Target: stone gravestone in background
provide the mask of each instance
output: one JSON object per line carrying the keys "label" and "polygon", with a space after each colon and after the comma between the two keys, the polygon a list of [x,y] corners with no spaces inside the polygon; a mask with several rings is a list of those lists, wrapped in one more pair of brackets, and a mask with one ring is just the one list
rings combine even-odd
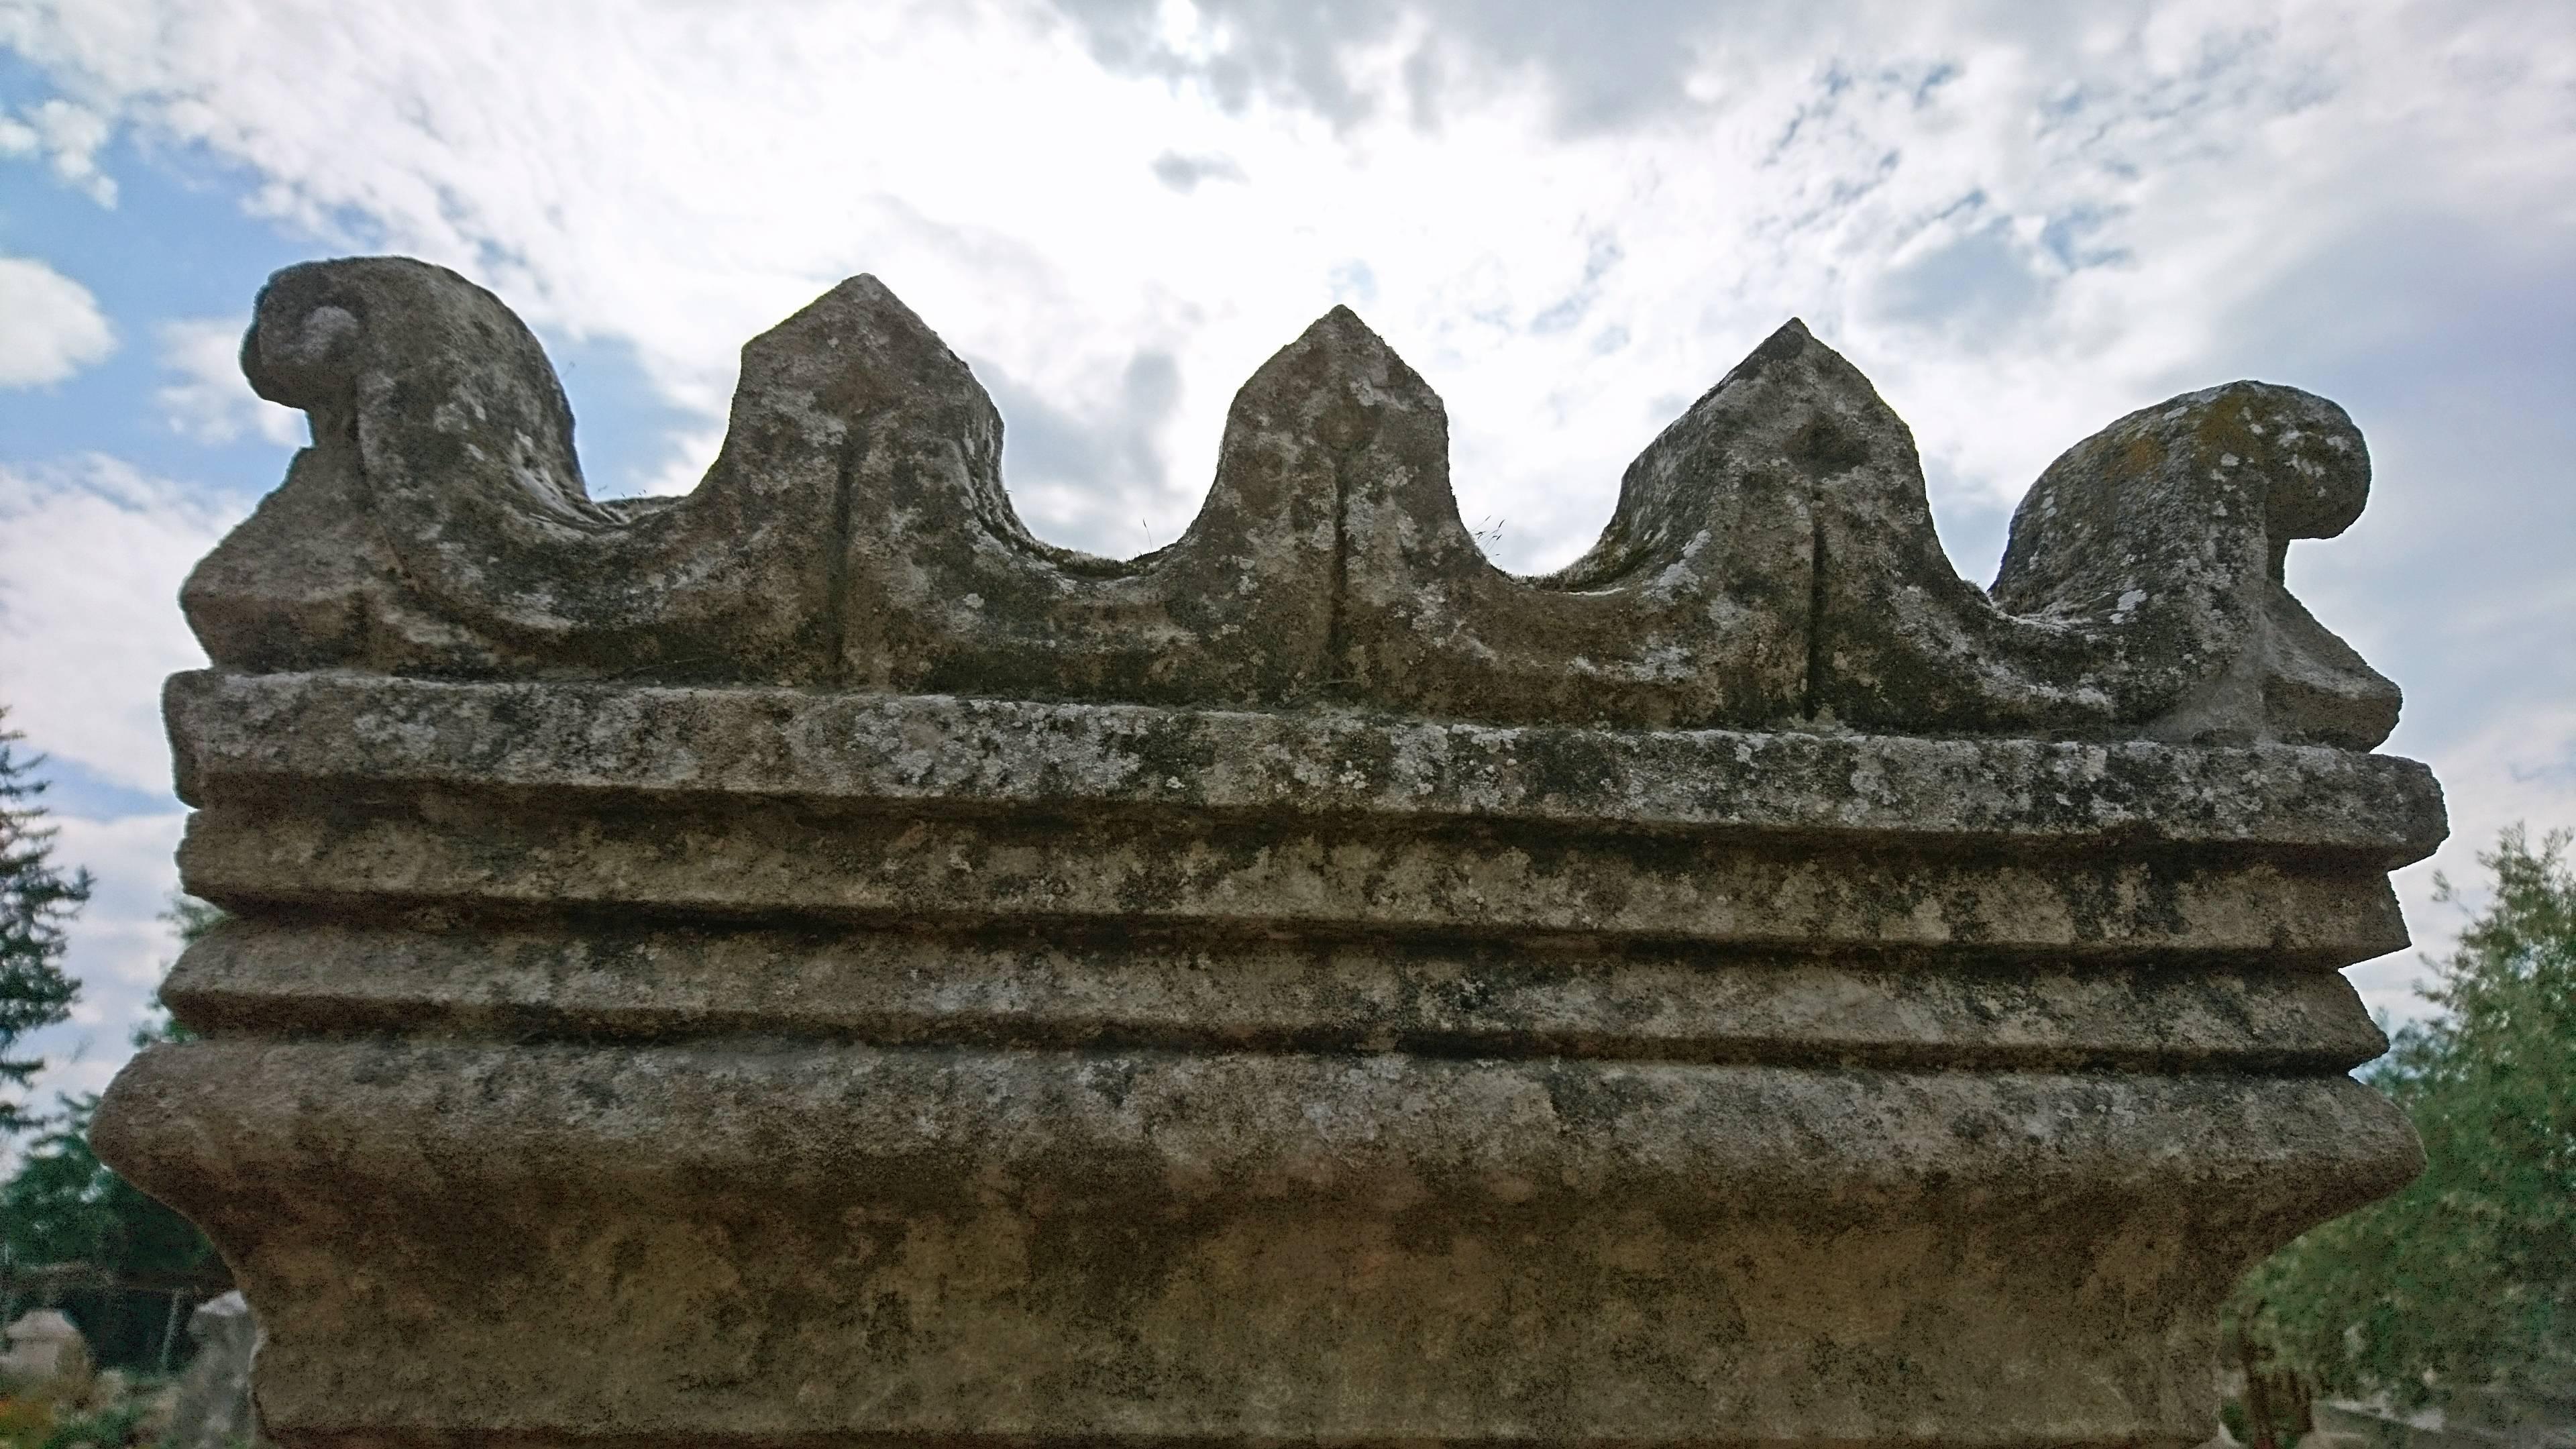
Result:
{"label": "stone gravestone in background", "polygon": [[76,1402],[91,1384],[92,1364],[85,1336],[69,1318],[58,1310],[46,1308],[28,1311],[7,1324],[5,1331],[5,1352],[0,1352],[0,1395],[12,1390],[28,1390]]}
{"label": "stone gravestone in background", "polygon": [[197,1305],[188,1318],[188,1330],[198,1349],[179,1378],[167,1449],[230,1449],[259,1440],[259,1426],[250,1385],[260,1337],[259,1326],[240,1291],[232,1290]]}
{"label": "stone gravestone in background", "polygon": [[2248,382],[2171,399],[2076,445],[2030,493],[1991,597],[1953,575],[1933,534],[1912,439],[1854,368],[1791,323],[1646,449],[1594,551],[1545,579],[1494,571],[1456,517],[1440,401],[1365,325],[1337,309],[1265,365],[1237,396],[1203,512],[1170,548],[1111,562],[1034,541],[1002,491],[999,418],[965,366],[875,280],[852,280],[748,347],[724,453],[688,499],[590,500],[553,373],[515,316],[450,272],[381,258],[290,268],[264,292],[243,358],[260,392],[310,412],[316,443],[184,591],[215,668],[171,681],[188,887],[237,916],[188,951],[165,995],[202,1038],[138,1057],[98,1115],[101,1154],[215,1236],[264,1323],[257,1387],[267,1431],[287,1446],[1343,1441],[2186,1445],[2211,1434],[2215,1302],[2240,1268],[2307,1226],[2401,1185],[2419,1161],[2403,1118],[2344,1073],[2383,1045],[2337,968],[2405,943],[2386,871],[2430,852],[2445,826],[2428,772],[2376,754],[2398,696],[2283,589],[2283,550],[2348,525],[2368,487],[2362,440],[2337,407]]}

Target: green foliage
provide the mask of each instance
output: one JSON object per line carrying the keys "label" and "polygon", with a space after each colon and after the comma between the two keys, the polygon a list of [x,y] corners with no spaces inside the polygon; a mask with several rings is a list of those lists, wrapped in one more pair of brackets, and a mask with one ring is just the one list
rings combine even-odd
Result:
{"label": "green foliage", "polygon": [[49,1124],[0,1194],[0,1253],[19,1266],[86,1264],[120,1287],[97,1283],[60,1290],[53,1296],[87,1336],[94,1359],[102,1365],[148,1369],[161,1366],[170,1326],[168,1294],[179,1290],[189,1304],[218,1292],[230,1276],[208,1239],[191,1223],[102,1164],[88,1145],[88,1128],[97,1097],[64,1098],[60,1116]]}
{"label": "green foliage", "polygon": [[[93,1353],[102,1364],[149,1368],[160,1360],[168,1327],[161,1294],[175,1281],[198,1285],[190,1301],[214,1290],[228,1276],[211,1244],[190,1222],[138,1190],[98,1160],[87,1141],[97,1097],[67,1098],[0,1193],[0,1255],[19,1265],[86,1264],[120,1283],[158,1285],[155,1290],[79,1287],[60,1295],[62,1304],[90,1339]],[[180,894],[162,917],[177,927],[183,943],[195,941],[224,917],[220,909]],[[191,1039],[194,1034],[162,1014],[135,1030],[135,1046]]]}
{"label": "green foliage", "polygon": [[145,1411],[141,1404],[127,1403],[68,1415],[57,1420],[48,1434],[37,1443],[39,1449],[124,1449],[135,1442]]}
{"label": "green foliage", "polygon": [[[2364,1077],[2404,1107],[2424,1140],[2429,1166],[2419,1180],[2393,1198],[2313,1230],[2256,1269],[2230,1300],[2231,1316],[2250,1339],[2331,1392],[2421,1401],[2436,1382],[2475,1383],[2563,1371],[2576,1337],[2576,883],[2565,834],[2550,835],[2537,848],[2516,828],[2479,859],[2494,873],[2494,892],[2424,993],[2445,1014],[2397,1033],[2390,1052]],[[2439,882],[2439,900],[2461,900],[2448,881]]]}
{"label": "green foliage", "polygon": [[52,1434],[55,1424],[53,1406],[47,1399],[0,1392],[0,1449],[33,1449]]}
{"label": "green foliage", "polygon": [[151,1415],[144,1397],[148,1385],[138,1382],[117,1402],[82,1406],[59,1401],[41,1388],[25,1397],[0,1397],[0,1449],[122,1449],[145,1444],[145,1426]]}
{"label": "green foliage", "polygon": [[[42,758],[19,758],[13,748],[24,736],[0,728],[0,1080],[23,1088],[43,1063],[9,1057],[22,1035],[67,1019],[79,986],[61,971],[65,925],[90,895],[92,883],[86,870],[64,875],[52,862],[55,829],[44,824],[47,812],[35,803],[48,785],[32,773]],[[25,1130],[32,1122],[18,1102],[0,1101],[0,1134]]]}

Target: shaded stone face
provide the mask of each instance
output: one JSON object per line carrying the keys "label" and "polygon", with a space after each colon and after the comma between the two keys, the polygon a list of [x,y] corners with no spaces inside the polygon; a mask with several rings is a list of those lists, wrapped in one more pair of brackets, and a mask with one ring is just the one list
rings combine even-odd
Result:
{"label": "shaded stone face", "polygon": [[101,1153],[210,1230],[260,1314],[263,1425],[288,1446],[1167,1441],[2186,1444],[2208,1437],[2215,1304],[2242,1267],[2301,1229],[2406,1181],[2418,1152],[2401,1116],[2345,1073],[2385,1045],[2337,968],[2404,945],[2386,874],[2443,838],[2441,797],[2421,765],[2377,756],[2397,695],[2281,588],[2282,550],[2349,524],[2368,485],[2361,439],[2329,402],[2246,382],[2145,409],[2071,450],[2033,488],[1991,598],[1942,561],[1909,435],[1854,370],[1792,322],[1703,397],[1632,465],[1601,544],[1547,579],[1493,570],[1456,519],[1439,400],[1353,316],[1337,309],[1267,364],[1238,396],[1201,518],[1169,549],[1117,562],[1050,549],[1020,527],[998,478],[999,420],[964,366],[874,280],[850,281],[749,347],[725,452],[690,498],[595,504],[582,492],[563,399],[528,333],[491,297],[437,268],[379,258],[281,272],[245,344],[246,371],[316,428],[283,488],[191,578],[184,602],[217,667],[170,682],[189,888],[236,916],[188,950],[163,995],[205,1037],[138,1057],[99,1112]]}

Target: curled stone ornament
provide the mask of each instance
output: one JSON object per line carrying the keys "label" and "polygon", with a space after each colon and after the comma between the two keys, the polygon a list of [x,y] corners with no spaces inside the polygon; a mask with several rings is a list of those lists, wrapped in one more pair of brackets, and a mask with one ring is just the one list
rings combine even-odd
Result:
{"label": "curled stone ornament", "polygon": [[1001,486],[999,416],[964,364],[874,279],[848,281],[748,347],[723,453],[685,499],[590,500],[560,387],[526,327],[486,291],[422,262],[365,258],[289,268],[264,291],[243,355],[253,385],[313,419],[286,483],[190,577],[182,602],[215,667],[173,677],[164,699],[189,826],[182,878],[231,917],[185,952],[163,995],[199,1039],[149,1048],[117,1078],[95,1122],[100,1154],[211,1233],[262,1321],[257,1390],[266,1433],[301,1446],[1356,1444],[2190,1445],[2214,1432],[2215,1305],[2243,1268],[2308,1226],[2402,1185],[2421,1161],[2402,1114],[2346,1074],[2386,1045],[2338,968],[2406,944],[2386,872],[2431,853],[2447,827],[2429,771],[2379,754],[2398,696],[2282,587],[2288,541],[2340,532],[2364,503],[2367,453],[2339,408],[2295,389],[2237,382],[2140,410],[2066,452],[2031,489],[1991,592],[1959,580],[1937,546],[1911,437],[1862,376],[1792,321],[1646,448],[1598,545],[1554,576],[1497,571],[1458,521],[1440,401],[1356,316],[1336,308],[1237,394],[1201,515],[1169,548],[1109,561],[1036,541]]}

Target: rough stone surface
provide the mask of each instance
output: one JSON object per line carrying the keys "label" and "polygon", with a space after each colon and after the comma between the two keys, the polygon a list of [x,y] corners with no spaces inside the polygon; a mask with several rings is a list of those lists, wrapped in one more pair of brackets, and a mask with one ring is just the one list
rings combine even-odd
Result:
{"label": "rough stone surface", "polygon": [[315,420],[286,485],[192,577],[184,602],[217,667],[170,681],[189,887],[235,917],[190,947],[164,996],[203,1039],[146,1051],[100,1108],[99,1150],[212,1232],[262,1316],[261,1408],[286,1446],[1401,1443],[2189,1445],[2210,1437],[2216,1299],[2244,1263],[2416,1169],[2404,1119],[2345,1073],[2385,1045],[2337,968],[2404,945],[2386,875],[2443,838],[2441,796],[2422,766],[2373,755],[2397,697],[2281,590],[2282,548],[2348,525],[2368,483],[2361,440],[2331,403],[2250,382],[2174,399],[2076,446],[2034,488],[1991,598],[1942,561],[1909,435],[1854,370],[1791,323],[1646,450],[1593,554],[1545,580],[1493,570],[1456,519],[1438,398],[1353,316],[1336,310],[1262,368],[1235,401],[1206,508],[1182,540],[1137,560],[1093,560],[1030,539],[1000,486],[998,417],[964,366],[875,281],[851,281],[750,346],[725,454],[689,499],[602,506],[583,497],[562,398],[528,333],[488,294],[417,262],[296,267],[271,282],[244,352],[254,384]]}

